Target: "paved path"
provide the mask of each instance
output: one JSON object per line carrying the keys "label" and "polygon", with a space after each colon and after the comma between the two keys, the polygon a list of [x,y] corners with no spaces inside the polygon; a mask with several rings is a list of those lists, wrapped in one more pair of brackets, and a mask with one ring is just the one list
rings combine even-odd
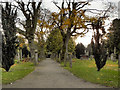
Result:
{"label": "paved path", "polygon": [[78,78],[73,75],[68,71],[62,68],[59,64],[54,61],[50,59],[45,59],[47,60],[43,60],[36,68],[35,71],[34,71],[30,74],[24,78],[20,80],[15,81],[13,84],[3,85],[3,88],[107,88],[104,86],[102,86],[98,84],[93,84],[89,82],[85,82],[84,80]]}

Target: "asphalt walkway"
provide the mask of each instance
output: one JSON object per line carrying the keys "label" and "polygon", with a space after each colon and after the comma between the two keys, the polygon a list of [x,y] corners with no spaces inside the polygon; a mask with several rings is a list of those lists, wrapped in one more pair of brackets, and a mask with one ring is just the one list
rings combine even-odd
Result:
{"label": "asphalt walkway", "polygon": [[34,71],[22,79],[20,80],[18,80],[11,84],[5,85],[3,85],[3,88],[107,88],[104,86],[102,86],[98,84],[94,84],[89,82],[87,82],[83,80],[78,78],[68,71],[64,69],[59,64],[53,60],[49,59],[47,59],[40,62],[40,64],[36,67],[35,71]]}

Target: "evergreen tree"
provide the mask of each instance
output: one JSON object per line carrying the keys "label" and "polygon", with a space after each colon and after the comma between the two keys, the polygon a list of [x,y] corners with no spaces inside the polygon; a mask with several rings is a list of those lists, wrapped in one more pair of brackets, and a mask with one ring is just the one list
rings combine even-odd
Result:
{"label": "evergreen tree", "polygon": [[17,44],[16,40],[17,36],[16,38],[16,29],[15,22],[17,15],[17,9],[12,9],[11,4],[10,5],[7,1],[6,4],[5,8],[2,7],[2,24],[3,28],[2,41],[2,68],[3,68],[8,72],[10,68],[14,63],[14,58],[16,54],[17,45],[16,42]]}
{"label": "evergreen tree", "polygon": [[75,52],[76,50],[76,57],[79,59],[81,57],[79,56],[85,54],[85,47],[81,42],[80,44],[76,44],[78,45],[74,48],[76,48]]}

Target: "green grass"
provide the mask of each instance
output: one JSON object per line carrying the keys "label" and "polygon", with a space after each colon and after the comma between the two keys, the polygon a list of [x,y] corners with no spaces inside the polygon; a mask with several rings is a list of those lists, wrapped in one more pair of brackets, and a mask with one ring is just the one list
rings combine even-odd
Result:
{"label": "green grass", "polygon": [[2,71],[2,83],[4,84],[8,84],[13,82],[24,77],[34,70],[35,68],[33,63],[29,62],[21,62],[18,64],[16,63],[11,67],[9,72],[6,72],[3,68]]}
{"label": "green grass", "polygon": [[[63,67],[68,70],[78,77],[90,82],[95,83],[101,84],[106,86],[113,87],[118,87],[118,62],[113,62],[109,60],[107,62],[105,66],[103,67],[105,68],[100,69],[102,70],[98,72],[95,64],[94,60],[85,60],[73,59],[73,67],[71,68],[69,68],[69,64],[67,64],[67,67]],[[62,64],[63,66],[63,63]]]}

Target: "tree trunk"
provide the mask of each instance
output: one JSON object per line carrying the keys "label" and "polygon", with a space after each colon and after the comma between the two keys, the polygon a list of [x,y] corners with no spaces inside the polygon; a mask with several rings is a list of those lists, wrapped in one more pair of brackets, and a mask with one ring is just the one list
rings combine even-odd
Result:
{"label": "tree trunk", "polygon": [[69,54],[69,64],[70,62],[69,67],[72,68],[72,56],[73,55]]}
{"label": "tree trunk", "polygon": [[63,62],[64,60],[64,55],[66,50],[64,49],[66,48],[65,45],[65,40],[63,40],[63,43],[61,56],[60,58],[61,58],[60,62]]}
{"label": "tree trunk", "polygon": [[34,43],[34,39],[28,38],[29,48],[30,48],[31,58],[30,56],[31,61],[35,62],[34,63],[34,65],[37,65],[37,63],[35,59],[35,52]]}
{"label": "tree trunk", "polygon": [[2,66],[2,32],[0,30],[0,69]]}
{"label": "tree trunk", "polygon": [[64,61],[64,66],[66,67],[68,56],[68,44],[70,37],[69,35],[66,35],[65,44],[65,48]]}

